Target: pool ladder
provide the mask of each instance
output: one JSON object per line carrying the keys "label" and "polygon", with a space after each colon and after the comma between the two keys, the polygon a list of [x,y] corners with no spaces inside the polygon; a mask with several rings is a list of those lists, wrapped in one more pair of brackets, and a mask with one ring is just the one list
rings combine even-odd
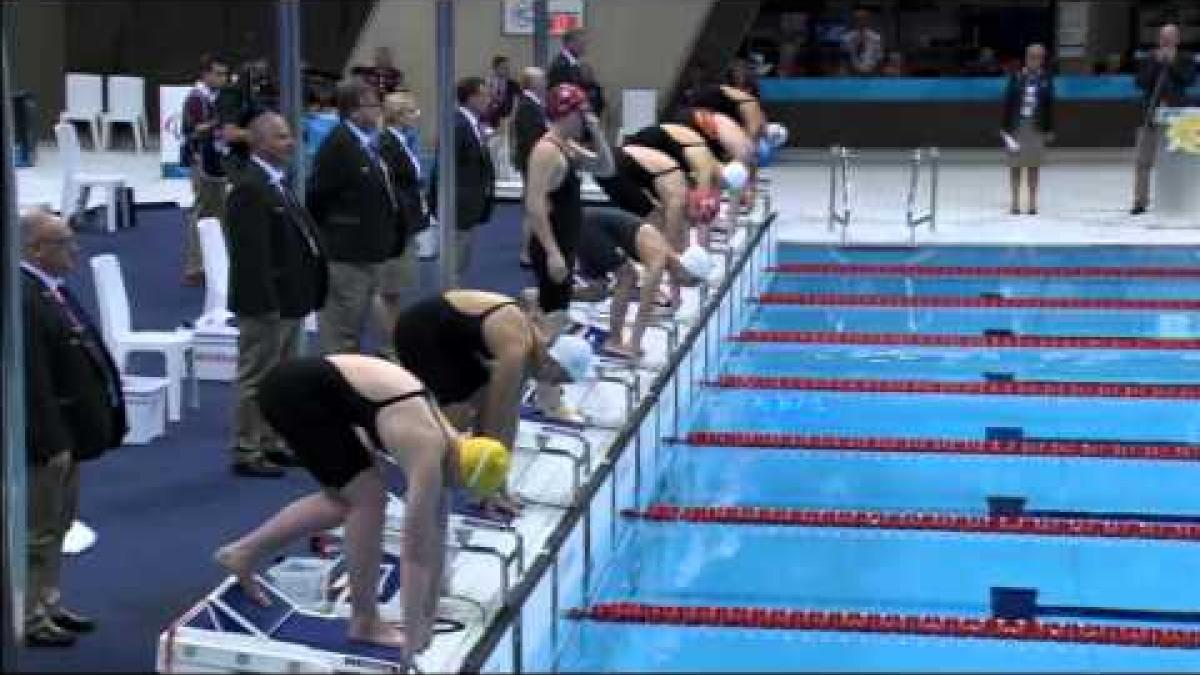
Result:
{"label": "pool ladder", "polygon": [[[940,153],[937,147],[913,149],[908,158],[908,179],[905,203],[905,223],[909,231],[909,242],[915,246],[918,226],[928,224],[930,232],[936,231],[937,204],[940,164]],[[847,244],[854,199],[852,176],[852,160],[860,156],[858,152],[845,146],[835,145],[830,148],[829,159],[829,194],[828,231],[832,232],[840,226],[841,244]],[[918,204],[921,191],[923,174],[927,174],[928,200],[925,210],[920,213]]]}

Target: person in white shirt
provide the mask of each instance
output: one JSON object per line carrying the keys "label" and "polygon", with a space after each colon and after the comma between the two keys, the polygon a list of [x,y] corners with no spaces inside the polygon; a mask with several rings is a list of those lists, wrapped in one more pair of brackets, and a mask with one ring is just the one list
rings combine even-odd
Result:
{"label": "person in white shirt", "polygon": [[882,39],[879,33],[870,27],[870,11],[861,8],[854,11],[854,28],[847,32],[843,40],[843,47],[849,63],[851,73],[855,75],[873,75],[878,71],[884,52]]}

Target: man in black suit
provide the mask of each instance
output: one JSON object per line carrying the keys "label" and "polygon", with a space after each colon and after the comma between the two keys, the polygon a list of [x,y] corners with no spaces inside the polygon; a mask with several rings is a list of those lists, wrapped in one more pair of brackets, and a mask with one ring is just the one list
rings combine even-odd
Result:
{"label": "man in black suit", "polygon": [[414,236],[429,225],[428,210],[421,187],[421,168],[416,148],[409,147],[407,132],[417,124],[420,113],[412,91],[402,90],[386,96],[384,102],[384,128],[380,137],[380,152],[389,169],[400,207],[397,212],[396,229],[396,241],[392,253],[381,269],[379,291],[376,299],[375,318],[384,338],[379,351],[386,357],[393,358],[395,353],[394,340],[390,339],[405,300],[405,295],[415,296],[418,271]]}
{"label": "man in black suit", "polygon": [[372,300],[378,289],[381,266],[396,247],[396,221],[399,204],[390,172],[379,151],[379,130],[381,118],[381,104],[377,91],[353,79],[339,84],[336,96],[341,123],[331,131],[317,152],[307,203],[318,225],[329,261],[329,288],[328,301],[318,317],[320,346],[323,353],[360,352],[362,334]]}
{"label": "man in black suit", "polygon": [[1160,28],[1157,48],[1146,57],[1139,69],[1135,82],[1143,93],[1143,118],[1135,137],[1135,169],[1134,198],[1131,215],[1144,214],[1149,204],[1151,176],[1165,132],[1164,126],[1156,121],[1158,108],[1162,106],[1175,107],[1186,105],[1187,99],[1186,91],[1196,79],[1196,70],[1192,55],[1180,49],[1180,30],[1178,25],[1169,23]]}
{"label": "man in black suit", "polygon": [[605,105],[603,90],[596,81],[592,70],[582,60],[586,53],[587,44],[584,29],[576,28],[563,34],[561,52],[554,58],[547,72],[547,88],[549,89],[563,83],[577,84],[587,92],[592,112],[598,116],[602,115]]}
{"label": "man in black suit", "polygon": [[30,646],[69,646],[75,642],[75,633],[93,631],[96,623],[65,608],[61,601],[60,580],[63,540],[77,514],[79,494],[78,463],[99,457],[105,450],[119,446],[128,430],[120,374],[101,337],[65,285],[63,277],[73,270],[77,248],[72,232],[62,219],[40,209],[20,218],[23,249],[22,272],[25,354],[28,523],[28,569],[25,601],[26,641]]}
{"label": "man in black suit", "polygon": [[[524,182],[527,174],[528,160],[534,146],[546,131],[547,125],[544,104],[546,89],[546,77],[544,71],[537,67],[527,67],[522,72],[519,80],[521,91],[516,100],[513,127],[514,146],[513,151],[514,164]],[[520,261],[523,266],[529,266],[529,254],[530,228],[528,220],[523,220]]]}
{"label": "man in black suit", "polygon": [[[456,94],[459,105],[456,120],[455,136],[456,182],[455,198],[457,231],[455,240],[457,259],[453,285],[460,286],[471,259],[474,229],[489,220],[494,206],[495,173],[479,118],[488,106],[488,96],[483,78],[467,77],[458,82]],[[430,186],[429,204],[437,204],[438,170],[435,166]]]}
{"label": "man in black suit", "polygon": [[234,474],[251,477],[280,477],[283,473],[282,465],[295,464],[280,437],[263,418],[258,403],[258,391],[262,380],[277,364],[296,355],[304,317],[324,304],[327,282],[326,264],[313,222],[286,181],[285,172],[296,144],[286,121],[279,114],[267,112],[254,119],[249,126],[250,157],[228,198],[229,242],[229,308],[238,318],[238,359],[236,384]]}

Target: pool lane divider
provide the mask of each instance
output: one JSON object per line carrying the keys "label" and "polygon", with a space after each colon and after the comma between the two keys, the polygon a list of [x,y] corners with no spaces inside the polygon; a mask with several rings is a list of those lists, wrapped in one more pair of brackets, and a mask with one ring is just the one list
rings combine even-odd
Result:
{"label": "pool lane divider", "polygon": [[1006,277],[1029,278],[1109,278],[1200,279],[1200,267],[1114,267],[1092,266],[982,266],[942,265],[880,264],[794,263],[782,263],[767,270],[786,275],[802,275],[940,277]]}
{"label": "pool lane divider", "polygon": [[903,437],[811,435],[769,432],[700,430],[690,432],[682,439],[665,439],[669,442],[681,442],[688,445],[753,450],[761,449],[846,451],[870,453],[1019,456],[1145,460],[1200,461],[1200,447],[1194,444],[1075,440],[1015,438],[962,439],[927,437]]}
{"label": "pool lane divider", "polygon": [[1107,512],[1064,509],[1035,509],[1027,508],[1027,498],[1015,496],[993,495],[987,498],[987,513],[993,516],[1066,518],[1071,519],[1089,519],[1119,521],[1134,521],[1162,523],[1200,524],[1200,514],[1157,513],[1153,512]]}
{"label": "pool lane divider", "polygon": [[1148,350],[1200,350],[1200,339],[1176,339],[1154,338],[1017,335],[1009,331],[987,333],[979,335],[894,333],[745,330],[729,339],[735,342],[750,343],[836,345],[933,346],[971,348]]}
{"label": "pool lane divider", "polygon": [[744,607],[659,605],[634,602],[607,602],[569,610],[565,613],[568,619],[639,625],[692,626],[800,631],[845,632],[1011,640],[1184,649],[1200,649],[1200,631],[1106,624],[1083,624],[989,617],[900,614]]}
{"label": "pool lane divider", "polygon": [[689,506],[654,504],[643,510],[626,509],[621,512],[625,518],[644,521],[702,524],[787,526],[813,528],[835,528],[950,532],[972,534],[1004,534],[1026,536],[1045,536],[1167,540],[1200,542],[1200,523],[1175,524],[1020,516],[975,515],[927,512],[906,512],[785,508],[741,506]]}
{"label": "pool lane divider", "polygon": [[706,384],[720,388],[763,390],[822,391],[862,393],[888,393],[1084,397],[1148,399],[1200,399],[1200,385],[1090,382],[1020,381],[998,377],[987,378],[983,381],[956,381],[820,378],[731,374],[724,374]]}
{"label": "pool lane divider", "polygon": [[1051,616],[1087,619],[1116,620],[1130,620],[1142,622],[1190,623],[1200,623],[1200,612],[1194,611],[1141,609],[1133,608],[1038,604],[1038,590],[1033,588],[993,587],[990,592],[992,616],[1003,619],[1031,620],[1037,617]]}
{"label": "pool lane divider", "polygon": [[931,309],[954,308],[1114,310],[1171,311],[1200,311],[1200,300],[1160,299],[1085,298],[1069,297],[1007,297],[995,294],[985,294],[978,296],[944,296],[926,295],[918,296],[875,294],[807,293],[768,292],[759,296],[758,302],[763,305],[818,306],[850,306],[896,308],[926,308]]}

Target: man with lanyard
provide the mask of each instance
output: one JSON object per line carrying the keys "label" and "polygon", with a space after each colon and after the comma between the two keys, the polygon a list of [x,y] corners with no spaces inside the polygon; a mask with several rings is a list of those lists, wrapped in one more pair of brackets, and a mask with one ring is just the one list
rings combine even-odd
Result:
{"label": "man with lanyard", "polygon": [[[547,87],[551,88],[564,83],[570,83],[579,86],[586,92],[592,112],[598,116],[604,113],[605,103],[602,89],[595,80],[592,72],[582,60],[586,53],[585,30],[577,28],[566,32],[562,39],[562,49],[552,62],[547,73]],[[583,140],[590,140],[585,136]]]}
{"label": "man with lanyard", "polygon": [[185,140],[181,154],[181,164],[188,167],[194,196],[193,206],[185,223],[185,262],[183,281],[185,285],[196,286],[204,282],[203,262],[197,227],[199,219],[213,217],[225,224],[224,206],[228,183],[221,158],[227,147],[221,139],[216,104],[217,94],[227,84],[229,73],[228,65],[221,58],[205,55],[201,60],[201,80],[188,95],[183,104],[182,130]]}
{"label": "man with lanyard", "polygon": [[[534,145],[546,131],[546,120],[543,102],[546,92],[546,75],[540,67],[526,67],[520,75],[521,92],[516,100],[513,124],[513,162],[524,183],[527,175],[528,161]],[[520,257],[521,266],[529,267],[529,245],[531,236],[528,218],[524,218],[522,225],[522,241]]]}

